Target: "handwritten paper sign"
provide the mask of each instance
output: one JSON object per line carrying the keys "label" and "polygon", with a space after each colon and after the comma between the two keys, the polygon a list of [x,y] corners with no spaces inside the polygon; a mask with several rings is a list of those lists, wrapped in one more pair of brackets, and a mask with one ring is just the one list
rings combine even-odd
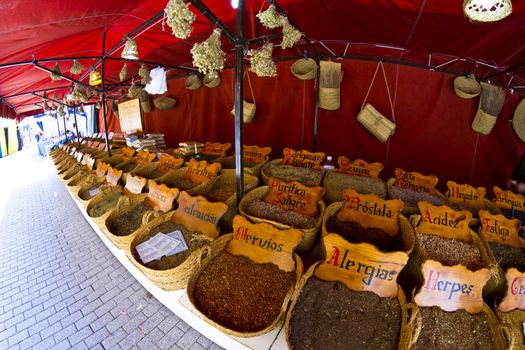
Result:
{"label": "handwritten paper sign", "polygon": [[504,190],[498,187],[499,186],[494,186],[493,189],[495,195],[494,202],[497,207],[503,209],[514,209],[522,211],[525,211],[524,203],[525,197],[520,194],[516,194],[509,190]]}
{"label": "handwritten paper sign", "polygon": [[121,177],[123,173],[123,171],[122,170],[118,170],[110,166],[109,165],[109,169],[107,171],[106,177],[106,181],[109,185],[113,186],[117,186],[118,182]]}
{"label": "handwritten paper sign", "polygon": [[175,199],[179,194],[179,189],[175,188],[170,188],[163,184],[157,184],[154,180],[149,180],[149,189],[147,198],[145,200],[145,204],[157,211],[166,212],[173,208],[173,203]]}
{"label": "handwritten paper sign", "polygon": [[97,177],[101,177],[105,175],[111,167],[112,166],[104,162],[100,162],[97,167],[96,171],[96,175]]}
{"label": "handwritten paper sign", "polygon": [[126,194],[140,194],[142,191],[147,182],[147,179],[139,176],[134,176],[130,174],[128,174],[125,187],[123,191],[125,195]]}
{"label": "handwritten paper sign", "polygon": [[498,310],[503,312],[507,312],[511,311],[515,309],[525,310],[525,272],[521,272],[515,268],[509,268],[506,272],[507,290],[505,296],[502,301],[498,306]]}
{"label": "handwritten paper sign", "polygon": [[178,207],[172,218],[172,221],[182,224],[191,231],[199,231],[203,234],[213,239],[215,239],[218,235],[218,231],[217,224],[222,216],[227,212],[227,204],[220,202],[213,203],[206,200],[204,197],[200,196],[193,197],[183,190],[180,194]]}
{"label": "handwritten paper sign", "polygon": [[317,204],[321,199],[325,193],[325,189],[319,186],[311,187],[306,186],[298,182],[293,181],[289,182],[284,181],[271,177],[268,182],[269,188],[268,194],[264,197],[264,201],[271,204],[277,205],[285,210],[292,211],[302,214],[315,217],[319,214]]}
{"label": "handwritten paper sign", "polygon": [[424,192],[432,194],[437,193],[435,188],[439,180],[437,176],[432,175],[426,176],[418,172],[412,172],[406,171],[400,168],[396,168],[394,172],[396,180],[395,181],[394,186],[402,188],[409,189],[419,192]]}
{"label": "handwritten paper sign", "polygon": [[350,161],[347,157],[343,156],[338,156],[338,168],[335,170],[338,172],[344,173],[355,176],[362,176],[377,179],[379,178],[379,174],[384,168],[383,164],[379,162],[369,163],[361,159]]}
{"label": "handwritten paper sign", "polygon": [[424,283],[420,291],[415,297],[415,301],[418,306],[428,307],[437,306],[444,310],[449,312],[463,309],[469,313],[474,314],[479,312],[483,309],[482,289],[490,277],[490,272],[487,268],[483,268],[474,272],[469,270],[462,265],[457,265],[450,267],[443,266],[438,262],[431,260],[427,260],[422,264],[421,268],[424,279]]}
{"label": "handwritten paper sign", "polygon": [[519,236],[519,231],[521,224],[519,219],[508,219],[502,215],[493,215],[485,210],[480,210],[479,213],[481,225],[480,231],[487,242],[492,242],[513,247],[520,248],[524,247],[524,241]]}
{"label": "handwritten paper sign", "polygon": [[200,152],[205,155],[222,157],[226,155],[226,153],[231,147],[231,143],[216,143],[206,142],[203,147],[204,148]]}
{"label": "handwritten paper sign", "polygon": [[452,239],[456,239],[468,243],[472,242],[472,236],[470,233],[469,223],[472,217],[472,213],[468,210],[456,211],[447,206],[435,206],[425,202],[419,202],[418,205],[422,218],[418,226],[418,231],[422,234],[431,234],[442,237]]}
{"label": "handwritten paper sign", "polygon": [[135,152],[135,150],[136,149],[127,147],[122,149],[121,158],[124,160],[128,160],[132,158]]}
{"label": "handwritten paper sign", "polygon": [[135,158],[138,164],[144,164],[149,163],[153,161],[154,158],[155,160],[156,155],[155,153],[151,153],[147,151],[141,150],[139,150]]}
{"label": "handwritten paper sign", "polygon": [[325,159],[325,153],[321,152],[315,152],[315,153],[304,150],[296,151],[292,149],[288,148],[284,148],[283,152],[284,158],[282,162],[283,165],[289,165],[299,167],[312,169],[316,170],[320,170],[322,161]]}
{"label": "handwritten paper sign", "polygon": [[166,154],[162,154],[160,157],[160,162],[156,170],[161,173],[165,174],[171,171],[178,169],[182,166],[184,162],[184,158],[178,158]]}
{"label": "handwritten paper sign", "polygon": [[263,162],[268,157],[271,152],[271,147],[260,147],[256,145],[249,146],[245,145],[243,147],[243,156],[245,161],[259,164]]}
{"label": "handwritten paper sign", "polygon": [[258,263],[274,263],[282,270],[290,272],[295,270],[295,262],[293,258],[293,252],[295,248],[303,238],[302,232],[298,229],[293,229],[281,230],[267,223],[261,223],[253,224],[243,217],[237,214],[233,221],[233,238],[224,249],[232,255],[240,255],[245,256]]}
{"label": "handwritten paper sign", "polygon": [[209,163],[205,161],[198,161],[192,158],[190,159],[188,168],[183,178],[192,182],[200,184],[205,182],[215,177],[216,177],[222,166],[220,163]]}
{"label": "handwritten paper sign", "polygon": [[350,188],[348,188],[343,191],[344,206],[338,212],[336,215],[337,220],[348,222],[350,221],[359,223],[362,226],[368,228],[380,228],[388,234],[395,237],[399,232],[398,216],[404,204],[401,200],[385,200],[373,194],[360,194]]}
{"label": "handwritten paper sign", "polygon": [[142,130],[142,124],[140,103],[138,98],[127,101],[118,104],[118,113],[120,125],[122,131],[129,131]]}
{"label": "handwritten paper sign", "polygon": [[408,254],[401,252],[384,253],[377,249],[374,245],[367,243],[354,244],[347,241],[337,234],[331,233],[323,237],[323,240],[326,251],[326,258],[316,269],[314,273],[317,278],[327,281],[339,281],[343,283],[350,289],[356,291],[369,291],[373,292],[381,297],[394,297],[398,294],[397,277],[408,261]]}
{"label": "handwritten paper sign", "polygon": [[447,195],[450,203],[463,205],[468,207],[475,208],[479,208],[484,207],[484,198],[486,194],[486,188],[482,187],[475,188],[467,184],[458,184],[452,180],[447,182],[448,191]]}

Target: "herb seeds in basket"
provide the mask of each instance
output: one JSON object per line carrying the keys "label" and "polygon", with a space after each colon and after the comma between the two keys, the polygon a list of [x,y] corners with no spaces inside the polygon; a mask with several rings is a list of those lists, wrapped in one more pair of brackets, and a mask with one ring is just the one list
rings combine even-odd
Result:
{"label": "herb seeds in basket", "polygon": [[[222,169],[236,169],[235,158],[232,157],[232,158],[229,157],[222,160],[220,162],[222,165]],[[250,168],[256,166],[258,163],[248,161],[244,161],[242,165],[246,168]]]}
{"label": "herb seeds in basket", "polygon": [[263,167],[265,175],[269,177],[274,177],[282,180],[289,181],[296,181],[301,183],[307,186],[318,186],[321,182],[323,176],[323,172],[318,170],[314,170],[306,168],[302,168],[289,165],[282,165],[269,162]]}
{"label": "herb seeds in basket", "polygon": [[79,198],[83,200],[88,200],[92,198],[98,194],[100,186],[102,186],[103,183],[99,182],[89,188],[79,192]]}
{"label": "herb seeds in basket", "polygon": [[525,248],[520,248],[497,244],[498,243],[488,242],[490,247],[496,260],[499,264],[502,269],[505,270],[511,267],[514,267],[523,272],[525,272]]}
{"label": "herb seeds in basket", "polygon": [[222,251],[202,270],[195,284],[193,295],[197,308],[210,319],[223,326],[238,332],[257,332],[270,326],[279,314],[285,297],[295,282],[295,274],[285,272],[272,263],[260,264],[254,262],[248,258]]}
{"label": "herb seeds in basket", "polygon": [[318,219],[310,216],[297,213],[297,212],[285,210],[277,205],[267,203],[261,200],[254,200],[246,205],[245,210],[247,214],[259,218],[274,221],[294,227],[302,229],[308,229],[314,227]]}
{"label": "herb seeds in basket", "polygon": [[438,261],[446,266],[451,266],[461,264],[465,266],[471,271],[475,271],[483,267],[481,257],[481,253],[479,247],[474,243],[466,243],[460,240],[445,238],[430,234],[416,234],[418,243],[425,251],[428,259]]}
{"label": "herb seeds in basket", "polygon": [[118,236],[126,236],[132,233],[140,227],[142,223],[143,215],[148,211],[153,210],[149,206],[143,203],[140,203],[124,214],[118,216],[108,224],[108,228],[110,232]]}
{"label": "herb seeds in basket", "polygon": [[371,292],[354,292],[339,282],[328,282],[320,280],[312,276],[305,285],[291,315],[289,326],[289,342],[292,350],[321,350],[328,349],[332,350],[361,349],[397,349],[402,320],[402,311],[397,298],[382,298]]}
{"label": "herb seeds in basket", "polygon": [[170,178],[162,183],[171,188],[177,188],[181,190],[188,190],[198,185],[198,184],[195,183],[191,181],[181,178]]}
{"label": "herb seeds in basket", "polygon": [[357,192],[363,194],[375,194],[382,198],[386,197],[386,187],[384,181],[364,176],[356,176],[344,173],[342,173],[335,171],[327,173],[326,177],[325,182],[329,180],[331,187],[340,191],[344,190],[346,188],[352,188]]}
{"label": "herb seeds in basket", "polygon": [[88,209],[88,215],[91,217],[99,217],[115,207],[118,201],[118,200],[124,195],[120,192],[115,191],[107,195],[104,200],[94,205]]}
{"label": "herb seeds in basket", "polygon": [[405,204],[406,207],[417,207],[417,203],[420,201],[424,201],[436,206],[446,205],[447,203],[446,198],[430,194],[425,192],[402,188],[397,186],[391,185],[389,187],[390,194],[392,198],[402,200]]}

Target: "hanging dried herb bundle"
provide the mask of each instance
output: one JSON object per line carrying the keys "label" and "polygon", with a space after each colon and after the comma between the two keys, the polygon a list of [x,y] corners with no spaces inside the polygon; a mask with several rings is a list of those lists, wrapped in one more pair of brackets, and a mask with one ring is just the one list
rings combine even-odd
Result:
{"label": "hanging dried herb bundle", "polygon": [[268,8],[268,9],[262,12],[259,12],[256,16],[264,27],[269,29],[273,29],[278,27],[282,25],[283,24],[284,16],[283,16],[276,11],[275,5],[271,4]]}
{"label": "hanging dried herb bundle", "polygon": [[193,65],[198,68],[200,72],[214,78],[218,75],[217,71],[224,69],[225,55],[221,48],[221,29],[214,29],[210,37],[203,42],[194,45],[191,51],[193,58]]}
{"label": "hanging dried herb bundle", "polygon": [[53,81],[61,80],[62,79],[61,75],[60,77],[61,71],[58,63],[56,63],[54,67],[53,72],[50,73],[50,76]]}
{"label": "hanging dried herb bundle", "polygon": [[140,68],[138,73],[141,78],[141,83],[144,85],[149,84],[151,81],[152,80],[150,76],[150,69],[144,64],[142,64]]}
{"label": "hanging dried herb bundle", "polygon": [[127,79],[127,65],[125,62],[119,74],[120,83]]}
{"label": "hanging dried herb bundle", "polygon": [[290,24],[288,20],[284,18],[283,23],[283,39],[281,43],[281,48],[284,49],[293,47],[300,39],[302,35],[301,31],[300,31]]}
{"label": "hanging dried herb bundle", "polygon": [[74,59],[72,67],[70,69],[70,73],[76,75],[78,75],[82,73],[83,69],[83,67],[81,63]]}
{"label": "hanging dried herb bundle", "polygon": [[182,0],[169,0],[167,5],[164,11],[166,16],[166,20],[167,24],[171,27],[174,36],[180,39],[184,39],[188,38],[191,34],[193,29],[192,25],[195,20],[196,16]]}
{"label": "hanging dried herb bundle", "polygon": [[138,45],[136,41],[130,37],[127,36],[125,37],[126,41],[121,55],[122,58],[126,59],[130,59],[134,60],[138,59]]}
{"label": "hanging dried herb bundle", "polygon": [[56,92],[57,91],[55,91],[52,96],[52,99],[56,101],[58,100],[58,96]]}
{"label": "hanging dried herb bundle", "polygon": [[88,101],[88,96],[85,88],[79,84],[75,84],[74,88],[71,94],[71,99],[74,101],[79,101],[85,103],[89,102]]}
{"label": "hanging dried herb bundle", "polygon": [[43,106],[43,110],[45,111],[49,111],[51,109],[47,102],[47,101],[44,100]]}
{"label": "hanging dried herb bundle", "polygon": [[266,43],[259,49],[253,49],[248,51],[249,61],[250,59],[251,66],[250,70],[260,77],[272,77],[276,76],[277,69],[275,64],[272,58],[273,44],[271,43]]}
{"label": "hanging dried herb bundle", "polygon": [[42,95],[43,101],[44,101],[49,98],[48,97],[47,91],[44,91],[43,96]]}
{"label": "hanging dried herb bundle", "polygon": [[128,92],[128,97],[131,98],[136,98],[140,93],[142,89],[142,87],[140,86],[136,86],[134,81],[133,81],[131,86],[129,87]]}
{"label": "hanging dried herb bundle", "polygon": [[57,110],[57,114],[61,116],[63,116],[65,114],[63,108],[62,104],[61,106],[60,104]]}

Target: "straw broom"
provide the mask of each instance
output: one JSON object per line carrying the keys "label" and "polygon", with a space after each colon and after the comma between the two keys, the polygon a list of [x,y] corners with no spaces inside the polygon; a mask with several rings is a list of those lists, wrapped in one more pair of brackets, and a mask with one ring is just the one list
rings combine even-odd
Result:
{"label": "straw broom", "polygon": [[481,110],[486,113],[497,117],[501,111],[505,98],[505,94],[502,88],[498,87],[485,83],[481,83],[481,87],[480,106]]}
{"label": "straw broom", "polygon": [[320,82],[320,86],[324,88],[339,88],[342,78],[341,64],[339,63],[327,61],[321,61]]}

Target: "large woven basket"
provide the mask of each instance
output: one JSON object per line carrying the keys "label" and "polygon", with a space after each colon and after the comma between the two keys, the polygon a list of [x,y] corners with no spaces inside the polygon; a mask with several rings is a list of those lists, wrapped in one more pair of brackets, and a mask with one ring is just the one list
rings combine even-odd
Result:
{"label": "large woven basket", "polygon": [[[292,177],[290,178],[281,178],[281,180],[290,181],[297,181],[307,186],[321,186],[322,181],[325,171],[322,167],[319,171],[318,169],[320,175],[314,178],[312,178],[307,181],[298,181],[300,180]],[[270,166],[279,165],[283,162],[283,158],[279,158],[270,161],[263,166],[261,170],[261,177],[263,181],[263,184],[267,185],[271,176],[267,170]],[[303,168],[297,168],[299,172]]]}
{"label": "large woven basket", "polygon": [[[419,207],[404,206],[401,211],[401,213],[407,216],[415,214],[419,214]],[[391,199],[397,199],[393,193],[392,189],[391,189],[394,184],[396,180],[395,178],[390,178],[387,182],[387,190],[388,198]],[[436,197],[441,200],[445,202],[444,203],[443,205],[447,205],[448,201],[447,197],[443,194],[440,192],[436,190],[435,198]]]}
{"label": "large woven basket", "polygon": [[173,108],[176,104],[177,100],[173,98],[165,96],[160,96],[162,97],[154,98],[153,102],[156,108],[160,110],[167,110]]}
{"label": "large woven basket", "polygon": [[[303,271],[303,265],[300,257],[296,254],[294,254],[294,258],[296,265],[295,273],[296,275],[295,280],[297,281],[291,287],[284,299],[279,314],[269,326],[259,331],[246,333],[231,330],[221,325],[210,319],[201,313],[201,317],[203,318],[214,327],[228,335],[239,337],[253,337],[262,335],[268,333],[279,325],[285,314],[294,291],[301,278]],[[187,292],[189,299],[194,307],[198,310],[195,301],[193,294],[197,280],[203,269],[205,269],[208,264],[213,263],[213,259],[221,252],[232,238],[232,233],[220,237],[215,241],[220,240],[220,247],[218,243],[216,249],[213,249],[207,258],[202,263],[200,267],[193,273],[189,279],[187,287]]]}
{"label": "large woven basket", "polygon": [[511,120],[512,124],[512,127],[514,131],[521,141],[525,142],[525,99],[522,99],[516,108],[513,115],[513,119]]}
{"label": "large woven basket", "polygon": [[320,87],[319,94],[319,107],[326,110],[338,110],[340,107],[340,88],[334,88]]}
{"label": "large woven basket", "polygon": [[[334,170],[326,173],[323,179],[323,187],[327,190],[324,198],[327,203],[331,203],[343,200],[343,190],[347,188],[352,188],[362,194],[374,194],[382,198],[386,198],[387,191],[385,182],[381,179],[376,179],[336,172]],[[353,184],[360,179],[366,179],[366,181],[375,182],[378,184],[378,189],[381,188],[381,191],[375,191],[371,188],[367,189],[362,188],[358,189],[353,186]]]}
{"label": "large woven basket", "polygon": [[525,324],[525,310],[516,309],[508,312],[501,312],[496,307],[496,313],[501,323],[504,327],[505,337],[507,338],[508,350],[514,350],[525,349],[525,342],[523,330],[523,324]]}
{"label": "large woven basket", "polygon": [[[91,200],[97,195],[106,191],[110,191],[113,187],[106,183],[106,176],[98,177],[95,176],[94,180],[90,178],[90,181],[85,183],[78,189],[77,194],[80,203],[86,208]],[[98,190],[94,195],[90,195],[89,192],[96,184],[98,186]]]}
{"label": "large woven basket", "polygon": [[91,173],[88,176],[83,179],[73,183],[75,184],[68,187],[69,191],[75,199],[81,202],[84,201],[80,198],[79,194],[81,190],[92,186],[98,182],[100,181],[104,181],[105,180],[104,176],[103,178],[97,178],[95,174]]}
{"label": "large woven basket", "polygon": [[477,112],[471,126],[473,130],[483,135],[489,135],[496,123],[497,117],[484,112],[481,108],[478,108]]}
{"label": "large woven basket", "polygon": [[[164,184],[169,187],[177,187],[172,184],[172,181],[183,178],[188,168],[189,167],[183,167],[168,173],[161,177],[156,179],[155,181],[160,184]],[[185,191],[192,196],[194,196],[198,193],[207,193],[217,179],[217,177],[209,180],[201,184],[195,184],[195,186],[189,189],[179,189]]]}
{"label": "large woven basket", "polygon": [[[263,199],[269,191],[269,186],[262,186],[257,188],[244,195],[239,204],[239,210],[240,214],[257,223],[263,222],[271,224],[276,227],[282,229],[288,229],[292,228],[291,226],[277,222],[252,216],[246,213],[245,209],[248,204],[255,200],[263,200]],[[322,219],[325,208],[324,200],[320,200],[317,205],[319,214],[314,227],[309,229],[300,229],[303,234],[303,239],[299,244],[296,249],[299,252],[303,252],[311,250],[317,239],[318,233],[321,226]]]}
{"label": "large woven basket", "polygon": [[[118,186],[111,187],[106,191],[102,191],[90,200],[89,201],[86,207],[86,213],[92,218],[93,222],[102,217],[106,214],[108,215],[114,209],[110,209],[98,217],[94,217],[91,213],[94,207],[100,203],[108,199],[109,196],[117,195],[124,196],[122,192],[122,188],[119,184]],[[98,227],[101,224],[97,223]],[[104,219],[102,222],[105,222],[105,217]],[[140,194],[143,196],[145,194]]]}
{"label": "large woven basket", "polygon": [[317,65],[315,60],[310,58],[298,59],[291,67],[290,70],[294,76],[301,80],[310,80],[315,78],[317,69]]}
{"label": "large woven basket", "polygon": [[[230,156],[217,158],[213,161],[219,163],[223,166],[220,171],[220,174],[230,173],[231,172],[235,173],[236,169],[235,168],[235,156]],[[244,172],[255,176],[259,177],[261,172],[262,167],[269,161],[269,157],[266,157],[264,161],[253,166],[249,167],[244,166]]]}
{"label": "large woven basket", "polygon": [[469,76],[459,76],[454,79],[454,90],[457,96],[466,99],[471,99],[479,95],[481,91],[481,87],[479,83],[478,83],[473,75]]}
{"label": "large woven basket", "polygon": [[[161,174],[160,176],[156,172],[156,170],[160,164],[161,163],[157,161],[157,162],[146,163],[140,164],[130,173],[129,174],[133,176],[139,176],[147,179],[154,180],[160,179],[163,176],[167,174]],[[146,183],[146,190],[150,189],[149,188],[149,183]]]}

